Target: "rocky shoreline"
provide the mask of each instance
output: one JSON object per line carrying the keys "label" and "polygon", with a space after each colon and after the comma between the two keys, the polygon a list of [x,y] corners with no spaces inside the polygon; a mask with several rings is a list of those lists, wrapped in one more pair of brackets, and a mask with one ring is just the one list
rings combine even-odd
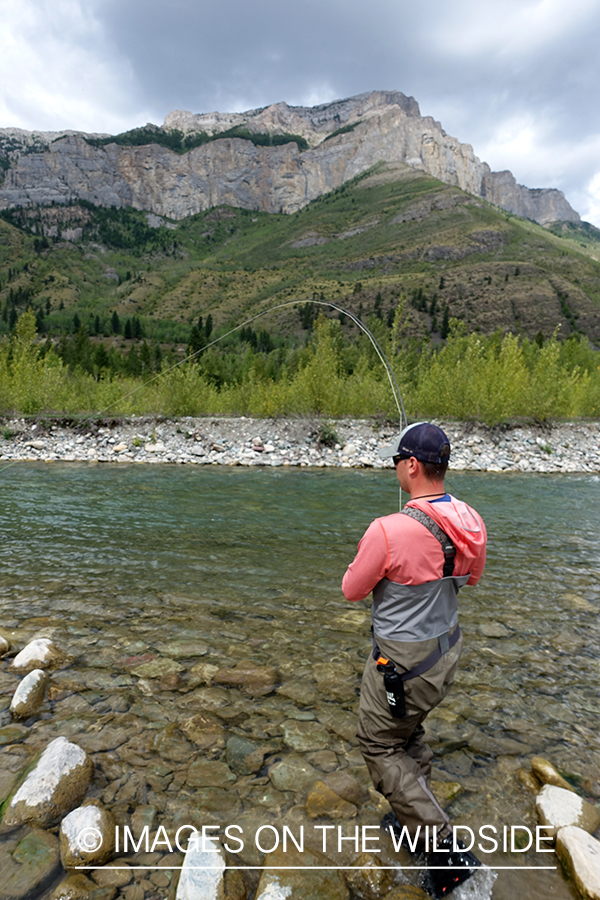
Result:
{"label": "rocky shoreline", "polygon": [[[321,420],[313,418],[254,419],[245,417],[216,417],[168,419],[133,416],[125,420],[84,420],[79,424],[64,424],[64,420],[5,418],[0,426],[0,461],[61,461],[193,464],[197,465],[334,467],[349,468],[380,468],[390,466],[379,458],[378,449],[398,431],[393,426],[368,420]],[[440,422],[452,442],[451,470],[558,473],[563,472],[600,472],[600,422],[571,422],[547,424],[521,424],[490,427],[479,423]]]}

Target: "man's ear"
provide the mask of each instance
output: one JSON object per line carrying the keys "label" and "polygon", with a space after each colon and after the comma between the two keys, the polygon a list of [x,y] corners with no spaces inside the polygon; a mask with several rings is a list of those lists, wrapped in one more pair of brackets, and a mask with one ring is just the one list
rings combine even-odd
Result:
{"label": "man's ear", "polygon": [[409,475],[413,476],[418,473],[420,464],[418,460],[414,457],[410,457],[408,463],[408,471]]}

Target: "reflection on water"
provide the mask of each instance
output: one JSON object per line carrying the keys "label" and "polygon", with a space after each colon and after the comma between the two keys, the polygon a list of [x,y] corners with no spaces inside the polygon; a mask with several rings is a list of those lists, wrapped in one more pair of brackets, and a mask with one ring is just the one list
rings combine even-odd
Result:
{"label": "reflection on water", "polygon": [[[304,756],[321,774],[346,768],[363,784],[369,784],[353,734],[362,664],[368,650],[368,604],[347,605],[340,592],[341,577],[368,522],[397,508],[397,485],[392,472],[22,464],[2,475],[0,601],[0,625],[16,632],[21,645],[35,634],[51,634],[76,657],[73,667],[53,675],[54,694],[24,742],[10,749],[13,768],[58,734],[67,734],[96,755],[97,777],[92,790],[126,822],[138,806],[155,807],[159,822],[256,820],[300,822],[307,792],[297,785],[275,788],[265,767],[247,772],[235,757],[231,736],[246,737],[262,747],[267,765],[293,751]],[[454,691],[427,722],[438,762],[434,778],[463,786],[449,810],[454,820],[477,828],[484,824],[535,824],[532,799],[515,774],[535,754],[547,756],[592,794],[599,776],[598,660],[600,595],[600,480],[594,476],[453,474],[448,487],[479,510],[489,531],[488,567],[479,587],[461,592],[461,620],[466,646]],[[227,761],[237,780],[226,785],[202,784],[187,773],[198,752],[178,728],[164,728],[204,712],[220,724],[219,738],[204,754]],[[263,699],[210,685],[212,666],[227,667],[242,659],[276,667],[284,687]],[[493,897],[571,896],[558,872],[501,871]],[[145,660],[175,660],[180,671],[142,680],[130,671]],[[0,724],[8,723],[7,705],[14,683],[5,663],[0,678]],[[549,864],[538,856],[516,853],[491,857],[498,866]],[[355,821],[377,823],[381,810],[372,796]]]}

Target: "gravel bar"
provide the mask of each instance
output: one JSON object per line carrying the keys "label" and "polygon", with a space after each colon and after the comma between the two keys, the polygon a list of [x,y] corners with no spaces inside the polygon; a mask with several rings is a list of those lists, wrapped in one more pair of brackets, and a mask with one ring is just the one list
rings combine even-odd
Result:
{"label": "gravel bar", "polygon": [[[243,417],[169,418],[131,417],[125,420],[105,422],[87,421],[68,427],[46,420],[4,419],[0,428],[0,461],[159,463],[203,465],[282,466],[361,468],[388,468],[390,464],[379,459],[378,449],[399,431],[392,426],[368,420],[321,420],[313,418],[257,419]],[[451,469],[496,472],[600,472],[600,422],[579,422],[506,425],[491,427],[481,424],[438,421],[452,443]]]}

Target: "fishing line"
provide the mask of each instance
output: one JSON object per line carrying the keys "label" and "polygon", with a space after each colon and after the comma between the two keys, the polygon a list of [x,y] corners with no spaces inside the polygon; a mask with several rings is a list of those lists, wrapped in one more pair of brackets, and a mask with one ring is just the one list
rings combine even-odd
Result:
{"label": "fishing line", "polygon": [[[134,395],[170,372],[191,361],[232,334],[264,316],[283,308],[291,306],[297,306],[299,301],[292,300],[279,303],[248,318],[193,353],[186,356],[181,360],[147,380],[123,396],[115,400],[100,410],[90,414],[81,420],[83,422],[104,414],[117,404],[126,401]],[[406,413],[399,387],[391,365],[378,341],[361,319],[345,308],[330,301],[307,298],[306,302],[331,308],[348,317],[369,339],[380,361],[385,369],[391,390],[398,412],[400,423],[400,432],[408,423]],[[400,509],[402,506],[402,492],[400,488]],[[5,466],[0,473],[9,467]],[[9,464],[14,465],[16,461]]]}
{"label": "fishing line", "polygon": [[[258,313],[235,326],[203,347],[152,377],[125,395],[112,402],[99,411],[92,414],[88,418],[102,415],[115,405],[126,400],[158,379],[184,364],[189,362],[227,337],[263,316],[285,307],[298,305],[298,301],[287,301],[271,307]],[[400,391],[393,370],[382,348],[372,333],[362,321],[350,311],[329,301],[319,300],[309,298],[306,302],[332,308],[344,314],[362,330],[369,338],[379,359],[384,366],[400,419],[400,430],[408,424],[405,410]]]}

